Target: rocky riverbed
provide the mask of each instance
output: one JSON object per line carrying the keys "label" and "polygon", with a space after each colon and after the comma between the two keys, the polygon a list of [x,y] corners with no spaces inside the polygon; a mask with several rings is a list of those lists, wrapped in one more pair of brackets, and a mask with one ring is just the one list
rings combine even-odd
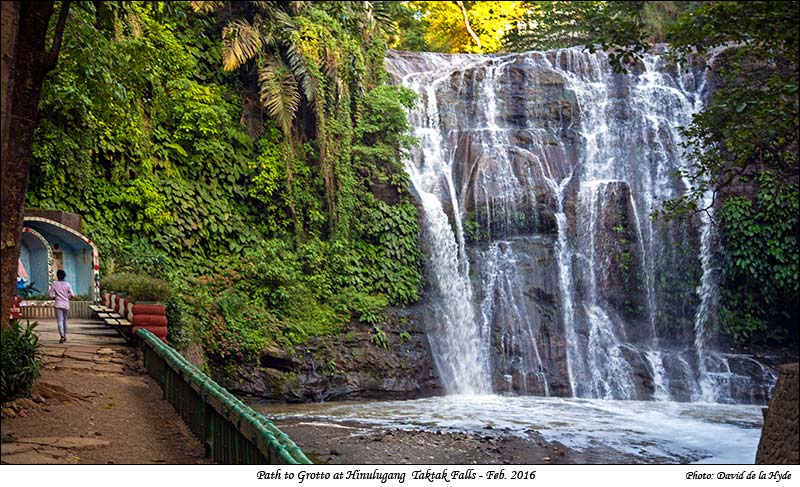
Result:
{"label": "rocky riverbed", "polygon": [[635,459],[604,448],[579,451],[572,450],[557,442],[547,442],[533,430],[524,437],[509,435],[502,431],[487,430],[485,434],[474,434],[386,429],[362,423],[352,422],[335,423],[314,421],[289,420],[276,422],[277,426],[289,435],[292,439],[314,463],[326,464],[546,464],[631,463],[637,463]]}

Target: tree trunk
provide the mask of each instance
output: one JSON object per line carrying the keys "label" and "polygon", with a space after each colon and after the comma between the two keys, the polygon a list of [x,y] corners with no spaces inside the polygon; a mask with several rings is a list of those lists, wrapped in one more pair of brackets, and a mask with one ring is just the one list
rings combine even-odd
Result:
{"label": "tree trunk", "polygon": [[10,1],[8,2],[0,2],[2,26],[2,66],[0,70],[0,83],[2,95],[2,122],[1,126],[2,140],[2,153],[4,156],[7,152],[9,138],[11,95],[13,88],[13,82],[14,78],[10,74],[14,72],[15,51],[19,22],[19,13],[20,1]]}
{"label": "tree trunk", "polygon": [[478,53],[482,53],[482,48],[481,44],[480,39],[476,34],[471,27],[467,10],[463,2],[458,0],[456,3],[461,10],[465,26],[468,32],[472,38],[475,42],[478,48]]}
{"label": "tree trunk", "polygon": [[10,301],[16,290],[17,264],[20,252],[25,198],[32,157],[32,148],[42,84],[48,71],[55,67],[70,3],[66,1],[62,3],[51,49],[47,50],[46,41],[49,21],[53,13],[54,2],[2,2],[2,157],[0,168],[2,179],[0,238],[0,327],[5,328],[9,325]]}

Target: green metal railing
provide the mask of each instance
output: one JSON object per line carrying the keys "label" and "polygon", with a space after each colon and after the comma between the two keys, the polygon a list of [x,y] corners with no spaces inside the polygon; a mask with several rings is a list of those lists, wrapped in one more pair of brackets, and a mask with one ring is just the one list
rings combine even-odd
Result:
{"label": "green metal railing", "polygon": [[138,329],[137,336],[141,339],[145,366],[149,374],[161,386],[164,399],[171,403],[191,430],[204,444],[207,454],[216,464],[312,464],[298,446],[269,420],[246,405],[211,379],[172,348],[166,345],[157,337],[146,329]]}

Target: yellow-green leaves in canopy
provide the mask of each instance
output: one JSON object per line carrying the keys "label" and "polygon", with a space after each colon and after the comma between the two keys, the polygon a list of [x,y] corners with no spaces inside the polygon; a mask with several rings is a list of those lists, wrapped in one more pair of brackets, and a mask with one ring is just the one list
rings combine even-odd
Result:
{"label": "yellow-green leaves in canopy", "polygon": [[517,21],[525,11],[522,1],[473,1],[469,2],[435,1],[433,2],[410,2],[409,7],[419,12],[422,18],[428,25],[425,39],[433,50],[441,52],[466,53],[491,53],[500,51],[503,46],[503,40],[506,34],[515,27]]}

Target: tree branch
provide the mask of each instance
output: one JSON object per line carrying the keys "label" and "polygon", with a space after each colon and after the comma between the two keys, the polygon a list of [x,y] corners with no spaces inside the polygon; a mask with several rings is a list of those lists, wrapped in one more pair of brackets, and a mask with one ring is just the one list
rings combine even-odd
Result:
{"label": "tree branch", "polygon": [[460,7],[464,20],[465,25],[468,32],[476,43],[480,52],[481,48],[481,43],[479,38],[476,34],[471,27],[469,20],[467,11],[463,1],[457,1],[456,4]]}
{"label": "tree branch", "polygon": [[63,35],[70,7],[71,1],[67,0],[62,3],[61,9],[55,29],[52,47],[45,55],[45,61],[44,65],[46,70],[49,70],[55,67],[57,62],[60,49],[62,43]]}

